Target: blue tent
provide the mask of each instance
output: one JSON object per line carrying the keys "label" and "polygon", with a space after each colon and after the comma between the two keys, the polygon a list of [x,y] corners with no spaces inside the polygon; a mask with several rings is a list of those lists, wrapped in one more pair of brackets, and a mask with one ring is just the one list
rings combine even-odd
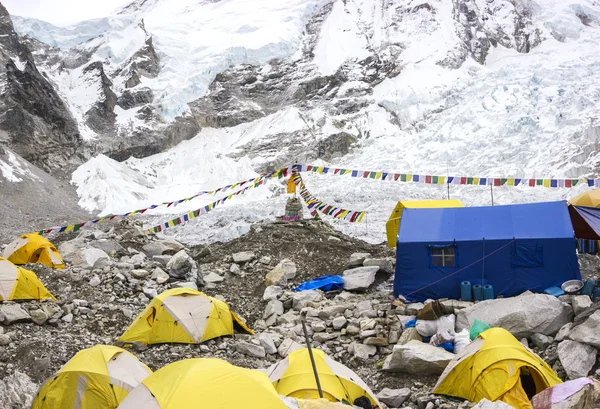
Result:
{"label": "blue tent", "polygon": [[397,256],[394,287],[395,296],[402,295],[411,300],[419,300],[447,298],[460,299],[460,282],[469,280],[472,284],[493,285],[495,295],[513,296],[529,290],[540,293],[550,286],[558,286],[569,279],[581,279],[576,251],[576,241],[566,201],[529,204],[485,207],[420,209],[405,209],[399,231],[397,242]]}

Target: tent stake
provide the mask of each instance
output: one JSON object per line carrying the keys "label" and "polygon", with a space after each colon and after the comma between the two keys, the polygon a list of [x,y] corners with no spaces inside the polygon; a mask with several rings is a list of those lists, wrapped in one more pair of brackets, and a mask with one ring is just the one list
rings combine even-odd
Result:
{"label": "tent stake", "polygon": [[301,314],[301,322],[306,342],[309,355],[311,361],[312,367],[316,382],[320,398],[323,398],[323,394],[320,383],[317,370],[312,351],[308,334],[305,323],[306,312]]}

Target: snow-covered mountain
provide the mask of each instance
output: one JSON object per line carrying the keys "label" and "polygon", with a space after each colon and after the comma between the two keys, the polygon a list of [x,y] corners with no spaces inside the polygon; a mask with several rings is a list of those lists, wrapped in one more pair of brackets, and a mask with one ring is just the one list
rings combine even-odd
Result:
{"label": "snow-covered mountain", "polygon": [[[276,2],[268,0],[137,0],[108,17],[61,29],[22,18],[15,20],[15,29],[25,37],[40,70],[52,81],[77,121],[86,146],[94,152],[106,153],[87,162],[72,175],[84,207],[105,213],[120,212],[178,198],[237,181],[296,162],[311,162],[370,170],[393,170],[405,173],[478,176],[567,177],[598,175],[600,128],[600,1],[591,0],[284,0]],[[447,197],[447,187],[370,181],[331,176],[308,176],[306,185],[324,201],[353,210],[369,210],[368,222],[361,225],[339,224],[341,229],[375,240],[383,240],[383,224],[397,199]],[[178,231],[197,241],[221,238],[243,231],[248,222],[281,214],[284,197],[274,198],[280,187],[275,182],[207,215]],[[494,190],[495,204],[564,198],[580,190],[502,187]],[[489,204],[491,197],[487,187],[451,187],[450,195],[469,204]],[[181,205],[175,211],[197,208],[215,198],[204,198]]]}

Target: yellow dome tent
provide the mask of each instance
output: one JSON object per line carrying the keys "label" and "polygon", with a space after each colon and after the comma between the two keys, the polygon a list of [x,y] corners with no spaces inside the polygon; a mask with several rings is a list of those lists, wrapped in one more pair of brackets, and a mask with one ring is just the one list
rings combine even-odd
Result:
{"label": "yellow dome tent", "polygon": [[490,328],[482,333],[449,363],[437,383],[433,392],[437,394],[463,398],[473,402],[478,402],[484,398],[493,401],[502,401],[518,409],[532,409],[527,393],[536,394],[546,389],[562,382],[545,362],[532,352],[523,346],[514,336],[504,329],[500,328]]}
{"label": "yellow dome tent", "polygon": [[590,190],[583,193],[569,200],[569,204],[576,206],[600,207],[600,189],[596,189],[594,190]]}
{"label": "yellow dome tent", "polygon": [[403,210],[406,208],[448,208],[465,207],[459,200],[421,200],[419,201],[400,201],[398,202],[386,223],[386,231],[388,247],[392,248],[396,247],[396,242]]}
{"label": "yellow dome tent", "polygon": [[[332,359],[321,350],[313,348],[312,350],[319,379],[323,393],[323,397],[333,402],[343,402],[352,403],[361,396],[366,396],[375,407],[380,406],[374,394],[358,375],[345,366]],[[290,353],[287,357],[268,369],[267,373],[277,392],[282,395],[300,399],[318,399],[319,395],[309,354],[307,348],[303,348]]]}
{"label": "yellow dome tent", "polygon": [[98,345],[91,348],[80,351],[57,373],[43,384],[34,399],[31,409],[115,409],[124,398],[152,372],[149,368],[128,352],[120,348],[113,346]]}
{"label": "yellow dome tent", "polygon": [[9,244],[4,251],[3,256],[14,264],[21,265],[29,263],[40,263],[52,268],[63,269],[65,266],[61,256],[55,246],[43,236],[35,233],[22,235]]}
{"label": "yellow dome tent", "polygon": [[252,330],[232,311],[226,303],[189,288],[175,288],[163,292],[153,299],[150,303],[138,316],[125,332],[117,341],[124,343],[139,342],[145,344],[170,343],[200,343],[224,335],[233,335],[234,331],[233,325],[234,321],[248,333],[253,334]]}
{"label": "yellow dome tent", "polygon": [[19,300],[38,300],[51,299],[55,300],[54,296],[48,291],[39,279],[34,272],[17,266],[0,256],[0,301]]}
{"label": "yellow dome tent", "polygon": [[214,358],[196,358],[183,360],[169,364],[158,370],[147,378],[127,396],[117,409],[235,409],[239,408],[250,409],[287,409],[264,373],[254,370],[237,367],[223,360]]}

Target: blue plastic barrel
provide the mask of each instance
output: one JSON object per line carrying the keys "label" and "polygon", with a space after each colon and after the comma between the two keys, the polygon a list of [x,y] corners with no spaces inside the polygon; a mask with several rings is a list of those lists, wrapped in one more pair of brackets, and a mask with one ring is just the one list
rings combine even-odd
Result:
{"label": "blue plastic barrel", "polygon": [[483,299],[486,300],[494,299],[494,291],[492,285],[484,285],[483,290]]}
{"label": "blue plastic barrel", "polygon": [[597,252],[597,241],[593,240],[587,240],[587,254],[596,254]]}
{"label": "blue plastic barrel", "polygon": [[481,285],[476,284],[472,286],[472,290],[473,296],[474,301],[481,301],[483,298],[483,291]]}
{"label": "blue plastic barrel", "polygon": [[578,239],[578,251],[580,254],[584,254],[586,250],[586,240],[584,239]]}
{"label": "blue plastic barrel", "polygon": [[591,298],[593,294],[596,284],[594,280],[592,279],[588,279],[585,283],[581,291],[582,296],[583,295],[587,295]]}
{"label": "blue plastic barrel", "polygon": [[461,283],[461,299],[464,301],[471,301],[472,299],[472,294],[471,283],[468,281],[464,281],[462,282]]}
{"label": "blue plastic barrel", "polygon": [[600,288],[596,288],[594,291],[594,299],[592,300],[596,301],[600,299]]}

